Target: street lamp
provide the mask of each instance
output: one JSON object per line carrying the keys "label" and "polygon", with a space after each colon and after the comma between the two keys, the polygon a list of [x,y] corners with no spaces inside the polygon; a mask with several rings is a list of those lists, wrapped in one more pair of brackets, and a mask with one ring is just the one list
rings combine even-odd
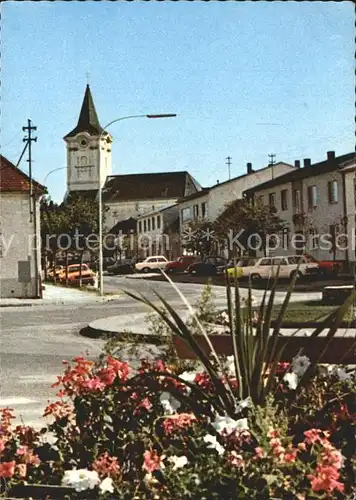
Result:
{"label": "street lamp", "polygon": [[118,118],[111,121],[104,127],[100,135],[99,140],[99,190],[98,194],[99,200],[99,278],[99,282],[100,296],[103,296],[104,291],[103,289],[104,285],[103,280],[103,243],[102,210],[102,186],[100,162],[101,141],[103,136],[107,131],[106,130],[109,126],[119,121],[135,118],[146,118],[151,119],[170,118],[175,117],[178,115],[169,113],[171,114],[150,114],[132,115]]}

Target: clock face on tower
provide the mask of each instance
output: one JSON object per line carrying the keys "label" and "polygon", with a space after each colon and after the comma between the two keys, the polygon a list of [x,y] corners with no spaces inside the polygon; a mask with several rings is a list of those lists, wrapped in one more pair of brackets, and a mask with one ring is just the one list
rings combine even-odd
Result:
{"label": "clock face on tower", "polygon": [[83,149],[86,149],[88,145],[88,141],[86,137],[84,136],[79,136],[78,139],[79,146]]}

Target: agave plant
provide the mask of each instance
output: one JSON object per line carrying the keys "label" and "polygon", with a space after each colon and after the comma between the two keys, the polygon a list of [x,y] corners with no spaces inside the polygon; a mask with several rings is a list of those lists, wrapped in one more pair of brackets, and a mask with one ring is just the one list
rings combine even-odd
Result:
{"label": "agave plant", "polygon": [[[184,322],[177,311],[157,292],[153,290],[160,302],[158,306],[142,294],[136,294],[126,291],[127,295],[147,305],[155,311],[168,326],[173,333],[184,340],[202,364],[209,375],[214,386],[216,396],[213,402],[199,387],[175,376],[181,383],[189,386],[196,400],[208,400],[218,413],[225,413],[233,419],[245,405],[240,403],[249,400],[255,405],[264,406],[270,394],[275,392],[278,366],[288,343],[279,344],[279,334],[282,322],[290,300],[297,274],[296,273],[289,286],[273,328],[271,330],[271,320],[278,278],[278,270],[269,294],[265,289],[256,320],[253,313],[252,300],[252,287],[250,282],[248,289],[247,304],[242,305],[237,274],[231,284],[226,273],[226,297],[234,364],[237,381],[237,391],[232,389],[224,364],[215,351],[206,329],[197,316],[191,305],[179,289],[165,273],[163,273],[181,298],[191,315],[194,325]],[[312,357],[310,365],[298,385],[298,390],[305,386],[314,372],[317,365],[335,334],[342,319],[355,299],[354,293],[337,310],[332,312],[312,333],[311,338],[318,337],[323,330],[328,329],[324,349],[316,356]],[[210,357],[199,345],[196,334],[198,329],[210,348]],[[170,373],[155,373],[151,375],[157,377],[164,375],[172,377]],[[187,396],[176,394],[176,396],[187,399]]]}

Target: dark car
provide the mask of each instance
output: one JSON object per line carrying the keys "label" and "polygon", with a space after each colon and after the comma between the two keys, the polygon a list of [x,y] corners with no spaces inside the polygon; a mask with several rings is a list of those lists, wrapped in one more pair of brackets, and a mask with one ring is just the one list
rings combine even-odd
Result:
{"label": "dark car", "polygon": [[[110,266],[114,265],[116,261],[114,258],[110,257],[104,257],[103,260],[103,270],[106,270],[108,266]],[[88,263],[87,263],[91,270],[92,269],[94,271],[99,271],[99,259],[96,259],[95,261]]]}
{"label": "dark car", "polygon": [[118,261],[111,265],[107,266],[106,270],[108,274],[114,274],[118,275],[125,274],[130,274],[134,273],[134,265],[133,265],[131,260],[121,260],[123,261]]}
{"label": "dark car", "polygon": [[224,271],[227,265],[226,259],[219,257],[213,257],[209,256],[211,257],[207,257],[201,261],[193,263],[188,267],[187,272],[191,275],[208,276],[212,276],[220,273]]}
{"label": "dark car", "polygon": [[187,256],[181,256],[176,259],[176,260],[168,262],[165,267],[164,271],[167,273],[173,273],[182,272],[186,271],[189,266],[195,262],[196,262],[197,258],[196,256],[191,256],[185,255]]}

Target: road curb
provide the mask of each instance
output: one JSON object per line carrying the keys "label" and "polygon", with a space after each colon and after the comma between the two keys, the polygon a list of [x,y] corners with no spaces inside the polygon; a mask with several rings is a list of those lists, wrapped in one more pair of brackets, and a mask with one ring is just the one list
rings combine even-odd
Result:
{"label": "road curb", "polygon": [[93,327],[89,325],[83,328],[79,331],[80,335],[89,338],[100,339],[98,338],[115,339],[124,342],[128,342],[132,341],[140,343],[148,343],[158,345],[164,344],[166,340],[166,337],[162,337],[155,335],[130,332],[126,332],[112,331]]}

